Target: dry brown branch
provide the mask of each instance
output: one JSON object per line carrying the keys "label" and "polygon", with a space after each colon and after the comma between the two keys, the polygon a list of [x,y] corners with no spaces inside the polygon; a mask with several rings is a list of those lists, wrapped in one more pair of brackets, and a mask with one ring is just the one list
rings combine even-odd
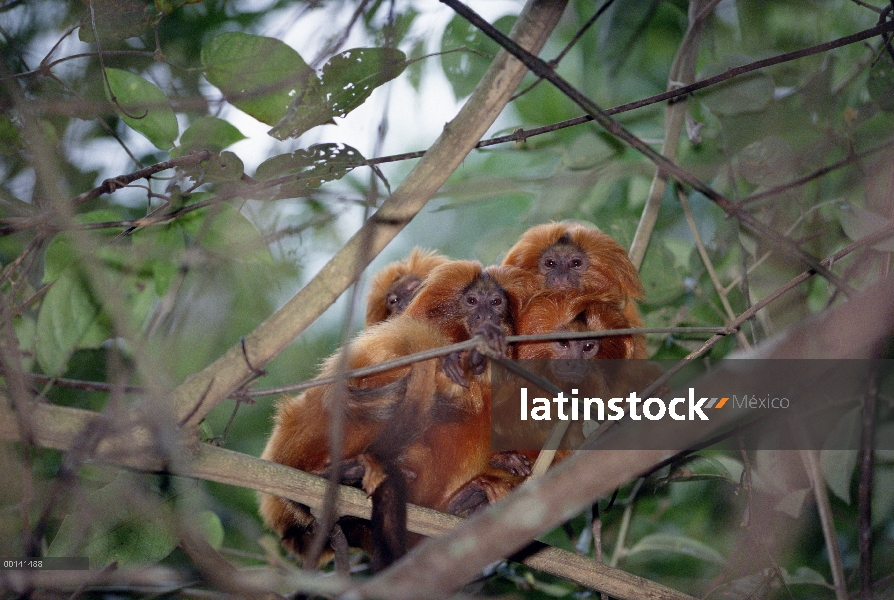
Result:
{"label": "dry brown branch", "polygon": [[[531,538],[551,529],[590,506],[594,499],[607,494],[660,461],[668,452],[653,450],[623,451],[600,449],[598,462],[586,451],[579,452],[550,471],[543,477],[519,488],[504,501],[470,518],[446,537],[426,541],[386,572],[357,589],[362,595],[377,596],[387,593],[392,598],[445,597],[471,579],[486,565],[523,547]],[[805,320],[777,338],[754,348],[749,356],[753,358],[865,358],[877,355],[884,341],[894,329],[894,278],[889,277],[841,305]],[[727,390],[736,385],[726,374],[724,381],[715,381],[709,375],[698,382],[710,389],[713,384]],[[685,445],[693,444],[706,432],[697,433],[693,430],[681,443]],[[453,556],[456,548],[464,549],[463,560],[442,560],[445,555]],[[721,420],[711,419],[711,427],[716,431],[729,425]],[[639,434],[650,435],[645,427]]]}
{"label": "dry brown branch", "polygon": [[847,295],[851,292],[850,286],[792,240],[765,224],[749,213],[742,211],[737,205],[679,165],[653,149],[649,145],[611,117],[589,98],[556,73],[549,65],[519,46],[458,0],[441,0],[526,64],[534,73],[547,79],[560,91],[584,110],[609,133],[639,152],[654,163],[663,174],[702,193],[730,216],[735,217],[749,230],[798,260],[827,279]]}
{"label": "dry brown branch", "polygon": [[[99,442],[94,459],[142,471],[161,471],[251,489],[284,497],[316,509],[322,508],[327,480],[288,467],[210,445],[203,445],[181,452],[181,460],[171,461],[169,457],[159,456],[151,435],[135,437],[132,429],[122,428],[118,437],[113,435]],[[600,564],[587,558],[541,544],[535,544],[515,558],[534,568],[563,577],[594,589],[614,590],[613,594],[621,598],[639,598],[642,590],[653,590],[657,597],[682,600],[688,597],[658,584]],[[32,403],[28,408],[27,418],[33,430],[33,442],[39,446],[70,451],[79,438],[79,432],[94,429],[103,416],[86,410]],[[416,506],[409,506],[408,511],[408,526],[411,531],[429,536],[443,535],[462,522],[459,518]],[[336,514],[369,518],[371,511],[370,501],[360,489],[340,486]],[[0,440],[20,440],[19,429],[14,425],[16,416],[4,397],[0,397]],[[309,592],[320,592],[319,582],[311,577],[303,587],[296,581],[297,588]],[[227,580],[225,587],[232,588],[234,581]],[[258,587],[257,592],[273,589]],[[249,571],[240,571],[240,577]]]}
{"label": "dry brown branch", "polygon": [[[668,92],[682,85],[690,85],[695,79],[695,68],[704,24],[720,0],[699,0],[690,2],[688,11],[689,25],[673,62],[668,81]],[[658,217],[659,208],[666,188],[667,181],[660,168],[655,172],[646,201],[629,253],[632,262],[639,270],[641,266]],[[685,115],[688,109],[686,101],[668,104],[665,110],[665,129],[661,152],[670,161],[675,161]]]}
{"label": "dry brown branch", "polygon": [[[405,180],[370,219],[301,291],[245,338],[245,349],[255,368],[262,368],[281,352],[352,283],[369,263],[426,204],[477,143],[508,101],[526,72],[526,67],[501,51],[463,108]],[[255,372],[245,361],[241,344],[237,345],[175,390],[172,400],[173,411],[187,426],[199,423],[208,412],[251,378]],[[531,0],[521,14],[513,31],[514,39],[533,52],[539,51],[564,9],[564,1]]]}

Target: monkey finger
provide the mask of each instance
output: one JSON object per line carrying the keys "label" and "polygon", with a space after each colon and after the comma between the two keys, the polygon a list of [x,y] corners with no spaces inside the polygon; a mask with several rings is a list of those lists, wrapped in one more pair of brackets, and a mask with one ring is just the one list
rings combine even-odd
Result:
{"label": "monkey finger", "polygon": [[466,381],[465,371],[462,366],[462,352],[453,352],[444,358],[442,365],[442,371],[454,382],[463,387],[467,388],[470,386]]}
{"label": "monkey finger", "polygon": [[469,369],[472,374],[479,375],[485,371],[487,364],[487,357],[479,352],[477,349],[473,349],[470,353],[469,358]]}
{"label": "monkey finger", "polygon": [[525,477],[530,475],[532,471],[532,466],[528,458],[519,452],[510,450],[495,452],[491,458],[490,463],[492,467],[503,469],[517,476]]}
{"label": "monkey finger", "polygon": [[487,323],[478,329],[474,334],[480,335],[484,338],[490,348],[495,352],[502,357],[506,355],[507,347],[506,335],[502,328],[492,323]]}

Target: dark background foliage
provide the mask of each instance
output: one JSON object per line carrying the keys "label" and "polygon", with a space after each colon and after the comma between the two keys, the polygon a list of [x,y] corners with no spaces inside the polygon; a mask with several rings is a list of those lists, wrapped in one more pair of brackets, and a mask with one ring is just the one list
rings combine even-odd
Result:
{"label": "dark background foliage", "polygon": [[[7,2],[0,4],[0,235],[3,395],[5,409],[34,401],[116,415],[133,408],[166,420],[157,390],[171,390],[232,348],[305,284],[404,178],[417,159],[398,154],[426,150],[484,75],[499,46],[448,8],[430,1],[357,2],[114,0]],[[613,117],[653,148],[676,138],[674,161],[819,260],[884,229],[891,232],[894,207],[894,54],[879,35],[728,78],[677,101],[623,110],[623,105],[754,62],[861,32],[890,17],[884,2],[782,0],[701,2],[709,9],[699,37],[690,37],[687,1],[616,0],[587,28],[599,5],[573,0],[540,56],[560,59],[556,71],[603,108],[622,107]],[[655,181],[655,165],[591,121],[564,126],[583,112],[555,87],[530,75],[485,138],[526,130],[515,139],[474,150],[423,210],[372,265],[372,270],[420,245],[457,257],[495,263],[529,225],[573,218],[595,224],[624,245],[648,243],[632,250],[647,292],[641,310],[649,327],[743,326],[740,331],[702,349],[702,362],[755,346],[845,299],[841,288],[820,277],[807,278],[745,320],[739,318],[807,267],[727,215],[704,194],[673,182],[656,195],[662,204],[653,228],[643,226],[643,211]],[[804,474],[773,455],[744,457],[730,448],[701,451],[680,464],[624,486],[610,511],[602,499],[600,550],[605,562],[688,593],[716,597],[834,597],[832,572],[841,569],[851,592],[859,588],[857,452],[827,452],[819,456],[831,513],[821,515]],[[81,453],[48,449],[29,439],[0,446],[0,556],[89,556],[92,564],[181,569],[195,561],[184,547],[181,525],[188,520],[227,560],[244,567],[290,565],[257,516],[255,492],[245,487],[126,470],[90,461],[91,441]],[[254,388],[306,381],[361,321],[365,276],[268,366]],[[240,396],[217,405],[202,425],[202,441],[258,457],[267,438],[276,395]],[[894,454],[878,451],[872,499],[873,578],[890,589],[894,523]],[[590,595],[570,582],[507,562],[483,590],[535,597]],[[835,274],[857,291],[890,274],[891,237],[880,237],[833,262]],[[649,355],[680,360],[701,347],[705,338],[682,332],[649,336]],[[543,537],[552,545],[593,554],[590,520],[582,516]],[[761,556],[744,551],[739,529],[757,518],[787,533]],[[520,8],[516,2],[471,4],[508,33]],[[161,591],[133,577],[118,590],[131,597]],[[833,522],[841,557],[832,558],[819,519]],[[126,175],[174,159],[176,166],[129,179]],[[6,409],[4,433],[28,431]],[[669,126],[674,106],[686,113],[681,130]],[[889,415],[893,407],[884,387],[878,411]],[[187,580],[175,594],[212,582]],[[162,447],[170,430],[152,430]],[[40,594],[71,592],[63,585]]]}

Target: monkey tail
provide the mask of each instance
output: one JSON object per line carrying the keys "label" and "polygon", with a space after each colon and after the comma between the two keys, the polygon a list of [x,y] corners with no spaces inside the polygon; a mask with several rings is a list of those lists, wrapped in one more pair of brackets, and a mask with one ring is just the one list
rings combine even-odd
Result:
{"label": "monkey tail", "polygon": [[435,400],[434,381],[436,370],[435,361],[429,360],[414,364],[407,379],[405,394],[388,420],[387,425],[367,449],[367,467],[363,487],[372,495],[372,572],[382,571],[406,553],[408,544],[407,515],[407,503],[408,491],[407,476],[401,468],[401,459],[407,448],[429,425]]}
{"label": "monkey tail", "polygon": [[371,568],[374,573],[385,569],[404,555],[407,550],[407,484],[405,476],[396,462],[391,460],[386,460],[380,464],[385,472],[385,479],[376,488],[372,495],[372,532],[373,550],[371,560]]}

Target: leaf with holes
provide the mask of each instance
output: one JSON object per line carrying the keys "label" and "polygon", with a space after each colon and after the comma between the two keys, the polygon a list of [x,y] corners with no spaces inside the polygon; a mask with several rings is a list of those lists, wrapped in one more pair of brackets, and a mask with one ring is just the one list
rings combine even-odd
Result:
{"label": "leaf with holes", "polygon": [[281,140],[293,137],[298,137],[313,127],[329,122],[334,117],[343,117],[362,104],[376,88],[400,75],[407,66],[406,57],[402,51],[391,48],[355,48],[332,57],[323,68],[319,86],[309,86],[304,94],[297,95],[292,102],[285,117],[269,131],[270,135]]}
{"label": "leaf with holes", "polygon": [[[179,133],[179,129],[176,117],[163,91],[147,80],[133,73],[116,69],[106,69],[110,89],[118,103],[118,108],[122,113],[122,120],[130,127],[143,135],[158,148],[165,150],[171,148]],[[105,89],[106,96],[111,101],[108,89]]]}
{"label": "leaf with holes", "polygon": [[201,51],[201,60],[208,82],[220,89],[228,101],[244,112],[269,125],[275,124],[286,115],[292,98],[304,96],[307,86],[313,87],[316,83],[316,75],[295,50],[279,40],[272,38],[236,32],[228,32],[213,37],[204,44]]}
{"label": "leaf with holes", "polygon": [[273,157],[263,162],[256,171],[255,178],[261,181],[268,181],[282,176],[295,175],[295,178],[279,185],[275,198],[292,198],[307,195],[309,191],[319,188],[323,183],[341,178],[356,167],[365,164],[365,158],[353,147],[343,144],[329,143],[314,145],[307,149]]}

